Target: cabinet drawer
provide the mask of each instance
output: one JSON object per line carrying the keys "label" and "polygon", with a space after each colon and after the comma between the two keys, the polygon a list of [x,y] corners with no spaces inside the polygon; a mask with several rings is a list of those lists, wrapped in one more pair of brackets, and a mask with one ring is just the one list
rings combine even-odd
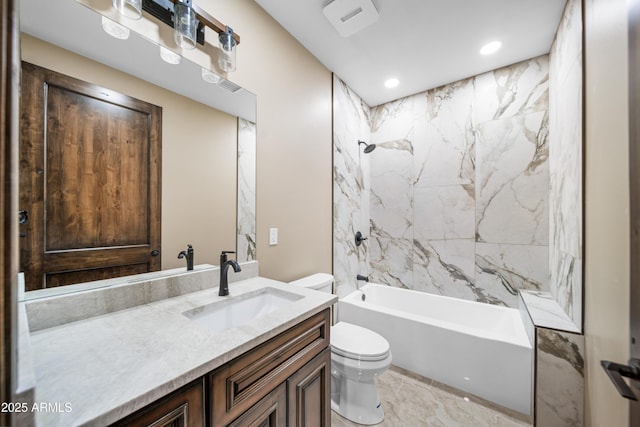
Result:
{"label": "cabinet drawer", "polygon": [[308,362],[329,345],[330,311],[326,309],[235,359],[210,374],[210,383],[213,399],[211,403],[211,413],[213,425],[225,425],[248,409]]}
{"label": "cabinet drawer", "polygon": [[165,397],[160,399],[135,413],[112,425],[111,427],[146,427],[150,426],[157,427],[170,427],[174,426],[195,427],[203,427],[205,424],[204,420],[205,416],[204,405],[204,381],[202,378]]}
{"label": "cabinet drawer", "polygon": [[249,410],[232,423],[227,426],[229,427],[265,426],[272,427],[285,427],[287,424],[287,390],[286,383],[283,383],[268,394]]}

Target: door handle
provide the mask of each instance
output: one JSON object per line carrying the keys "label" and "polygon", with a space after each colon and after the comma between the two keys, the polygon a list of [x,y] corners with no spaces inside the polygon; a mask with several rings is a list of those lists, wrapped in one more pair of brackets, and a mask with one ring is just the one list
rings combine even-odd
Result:
{"label": "door handle", "polygon": [[159,250],[152,250],[150,254],[152,256],[158,256],[160,252]]}
{"label": "door handle", "polygon": [[624,365],[609,361],[603,360],[602,359],[601,364],[607,374],[620,394],[624,397],[631,400],[637,401],[638,399],[633,391],[624,380],[623,377],[629,378],[633,380],[640,380],[640,359],[631,358],[628,365]]}

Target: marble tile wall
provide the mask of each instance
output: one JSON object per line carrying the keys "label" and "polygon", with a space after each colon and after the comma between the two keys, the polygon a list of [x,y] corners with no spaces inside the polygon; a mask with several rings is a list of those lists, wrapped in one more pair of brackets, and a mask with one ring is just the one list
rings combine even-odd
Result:
{"label": "marble tile wall", "polygon": [[[536,338],[536,426],[583,426],[584,360],[584,336],[579,333],[582,329],[582,17],[580,0],[569,0],[549,54],[369,109],[340,80],[334,79],[334,178],[334,271],[343,295],[353,288],[352,275],[365,270],[373,282],[483,302],[519,307],[526,318],[535,307],[526,306],[510,290],[527,290],[532,295],[545,295],[566,323],[563,330],[530,325],[530,338]],[[378,148],[366,158],[344,142],[368,134]],[[369,229],[369,240],[357,250],[351,242],[354,228]]]}
{"label": "marble tile wall", "polygon": [[356,274],[369,275],[369,245],[365,243],[359,246],[355,245],[355,235],[358,230],[367,238],[369,234],[369,195],[370,187],[369,164],[371,154],[363,154],[364,146],[358,146],[358,139],[370,143],[370,130],[369,107],[334,74],[333,81],[333,139],[334,143],[333,190],[333,272],[338,296],[343,296],[356,289]]}
{"label": "marble tile wall", "polygon": [[518,300],[508,289],[548,290],[549,177],[548,164],[548,57],[543,56],[379,106],[371,109],[371,139],[378,147],[371,155],[370,221],[371,225],[370,253],[371,279],[377,282],[450,296],[517,307]]}
{"label": "marble tile wall", "polygon": [[583,418],[584,410],[584,335],[542,328],[536,328],[536,384],[535,421],[537,426],[562,427],[582,426],[584,422]]}
{"label": "marble tile wall", "polygon": [[[344,83],[334,76],[334,272],[341,296],[354,287],[353,273],[369,274],[371,281],[466,299],[517,307],[518,301],[513,290],[549,291],[576,324],[581,325],[582,302],[581,133],[582,28],[580,0],[569,0],[550,55],[542,56],[369,109]],[[378,148],[365,156],[354,141],[369,138]],[[369,240],[356,249],[352,237],[356,230],[371,234]]]}
{"label": "marble tile wall", "polygon": [[238,118],[238,199],[237,216],[238,220],[237,229],[237,261],[242,262],[256,260],[256,145],[257,139],[256,128],[256,124],[245,119]]}
{"label": "marble tile wall", "polygon": [[550,84],[549,91],[550,113],[549,123],[550,129],[549,151],[550,187],[550,255],[549,262],[551,269],[550,292],[580,330],[582,329],[582,189],[582,52],[582,13],[580,0],[569,0],[559,27],[550,54]]}

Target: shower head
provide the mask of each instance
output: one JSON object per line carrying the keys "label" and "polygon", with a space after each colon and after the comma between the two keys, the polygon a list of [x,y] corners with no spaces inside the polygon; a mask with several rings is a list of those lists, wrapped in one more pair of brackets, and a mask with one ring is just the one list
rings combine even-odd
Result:
{"label": "shower head", "polygon": [[363,141],[359,140],[358,142],[359,146],[360,144],[364,144],[365,146],[364,153],[366,153],[367,154],[372,152],[376,147],[376,145],[374,144],[368,144]]}

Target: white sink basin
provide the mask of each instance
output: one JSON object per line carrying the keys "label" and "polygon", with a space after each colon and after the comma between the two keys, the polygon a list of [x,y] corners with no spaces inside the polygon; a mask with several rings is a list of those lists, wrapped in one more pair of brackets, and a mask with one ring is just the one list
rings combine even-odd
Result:
{"label": "white sink basin", "polygon": [[237,296],[230,296],[226,299],[183,312],[182,314],[199,325],[204,327],[212,332],[219,332],[236,327],[284,307],[305,297],[300,295],[273,288],[264,288],[257,291],[251,292]]}

